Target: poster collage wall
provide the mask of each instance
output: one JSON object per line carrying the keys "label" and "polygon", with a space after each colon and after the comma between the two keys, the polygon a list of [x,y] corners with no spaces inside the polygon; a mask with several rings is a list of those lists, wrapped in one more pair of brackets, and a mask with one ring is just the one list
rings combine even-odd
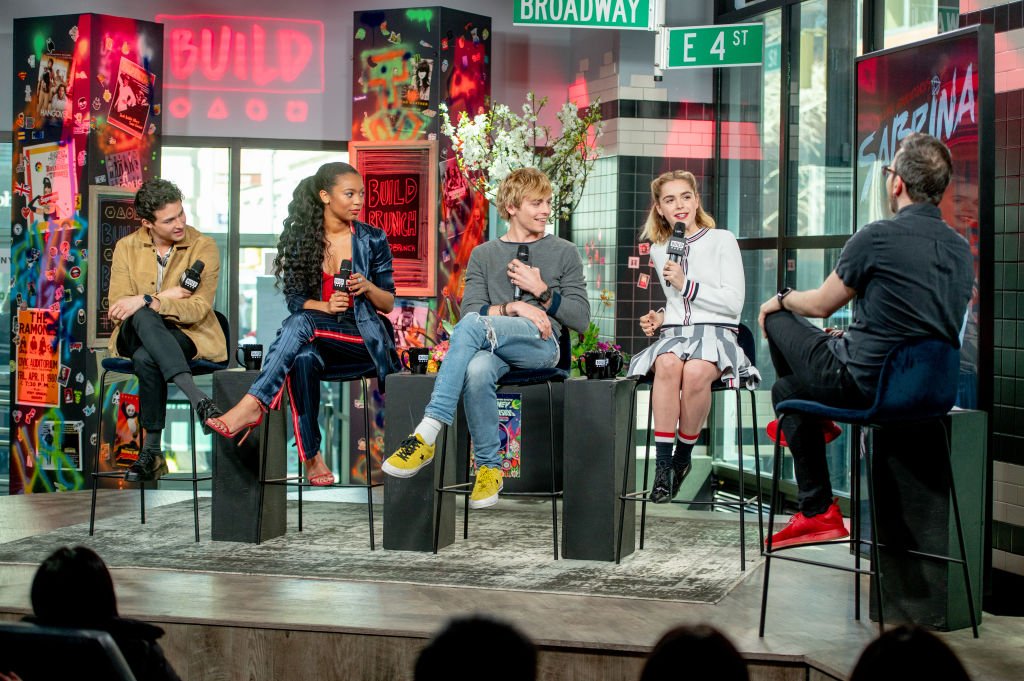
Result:
{"label": "poster collage wall", "polygon": [[[458,320],[464,282],[464,274],[471,250],[486,239],[489,206],[485,197],[471,190],[457,169],[448,138],[440,134],[439,104],[444,101],[453,119],[463,110],[473,115],[490,105],[491,81],[491,22],[487,17],[444,8],[424,8],[358,12],[354,14],[352,140],[374,142],[437,141],[439,147],[437,177],[440,199],[437,224],[438,262],[437,290],[433,296],[408,297],[399,289],[394,311],[389,315],[397,333],[399,349],[436,346],[445,336],[443,323]],[[383,440],[383,419],[376,413],[370,423],[376,423],[370,454],[379,463]],[[357,478],[361,473],[354,465],[351,474]],[[353,451],[366,444],[353,441]],[[375,397],[373,405],[383,403]]]}
{"label": "poster collage wall", "polygon": [[[159,169],[160,89],[158,74],[162,74],[162,27],[154,23],[90,14],[61,16],[17,19],[14,26],[12,198],[11,223],[12,290],[8,313],[11,332],[11,494],[84,488],[94,450],[99,444],[97,356],[87,342],[88,267],[97,254],[88,252],[90,187],[135,188]],[[106,432],[114,431],[117,409],[105,404],[111,420]],[[112,391],[106,398],[110,402],[121,394]]]}

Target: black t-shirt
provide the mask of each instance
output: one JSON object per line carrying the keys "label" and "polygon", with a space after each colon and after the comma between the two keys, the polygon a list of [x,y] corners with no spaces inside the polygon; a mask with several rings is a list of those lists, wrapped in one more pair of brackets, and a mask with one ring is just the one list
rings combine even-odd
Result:
{"label": "black t-shirt", "polygon": [[968,242],[943,221],[938,207],[929,203],[916,203],[902,209],[893,219],[874,222],[859,230],[845,245],[835,271],[846,286],[856,290],[851,327],[842,338],[830,340],[830,347],[847,368],[861,390],[869,396],[875,393],[879,373],[887,353],[900,342],[911,338],[932,337],[946,340],[959,348],[961,331],[974,282],[973,260]]}

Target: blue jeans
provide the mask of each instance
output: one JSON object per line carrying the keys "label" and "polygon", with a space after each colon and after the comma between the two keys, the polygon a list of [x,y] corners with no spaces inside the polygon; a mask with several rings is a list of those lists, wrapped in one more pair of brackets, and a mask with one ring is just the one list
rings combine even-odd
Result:
{"label": "blue jeans", "polygon": [[550,368],[557,365],[559,358],[558,339],[553,335],[544,341],[533,322],[523,318],[499,316],[482,316],[477,313],[469,313],[457,324],[450,340],[450,347],[441,366],[425,415],[448,425],[452,425],[460,395],[464,396],[463,401],[477,465],[500,468],[501,460],[498,453],[500,445],[498,425],[499,421],[496,393],[497,383],[512,367],[531,369]]}

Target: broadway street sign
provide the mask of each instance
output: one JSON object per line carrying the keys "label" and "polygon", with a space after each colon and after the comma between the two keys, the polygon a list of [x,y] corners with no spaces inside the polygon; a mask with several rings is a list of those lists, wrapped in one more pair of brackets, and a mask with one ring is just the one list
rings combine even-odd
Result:
{"label": "broadway street sign", "polygon": [[651,31],[655,30],[655,5],[660,0],[514,0],[513,25],[554,26],[561,26],[587,28],[606,28],[644,30]]}

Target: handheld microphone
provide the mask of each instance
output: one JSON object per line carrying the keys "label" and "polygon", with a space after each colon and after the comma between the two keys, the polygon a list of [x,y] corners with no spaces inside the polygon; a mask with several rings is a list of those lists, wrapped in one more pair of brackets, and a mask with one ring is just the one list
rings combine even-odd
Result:
{"label": "handheld microphone", "polygon": [[[341,261],[339,272],[333,277],[333,285],[334,291],[348,293],[348,285],[347,280],[351,274],[352,266],[352,262],[349,258]],[[337,319],[341,320],[342,316],[340,313]]]}
{"label": "handheld microphone", "polygon": [[200,284],[201,276],[205,266],[203,260],[196,260],[193,264],[182,273],[179,283],[181,287],[193,293],[197,290]]}
{"label": "handheld microphone", "polygon": [[339,272],[333,277],[333,289],[337,292],[348,292],[348,285],[347,281],[351,274],[352,266],[352,261],[348,259],[345,259],[341,261]]}
{"label": "handheld microphone", "polygon": [[[529,262],[529,247],[525,244],[520,244],[518,247],[516,256],[519,261],[525,264]],[[522,291],[517,284],[514,288],[513,301],[519,301],[522,299]]]}
{"label": "handheld microphone", "polygon": [[676,263],[680,263],[685,255],[685,248],[686,244],[685,237],[685,226],[683,222],[676,222],[674,226],[672,235],[668,241],[666,251],[670,260]]}

